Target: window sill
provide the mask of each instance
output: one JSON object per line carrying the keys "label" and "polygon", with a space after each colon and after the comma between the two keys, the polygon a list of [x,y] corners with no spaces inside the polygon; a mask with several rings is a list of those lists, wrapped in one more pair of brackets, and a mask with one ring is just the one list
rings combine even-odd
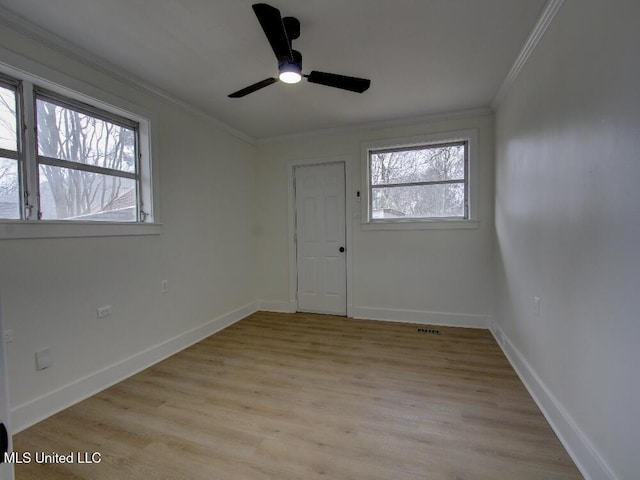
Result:
{"label": "window sill", "polygon": [[478,220],[406,220],[404,221],[379,221],[363,222],[361,225],[362,230],[417,230],[440,229],[476,229],[480,226]]}
{"label": "window sill", "polygon": [[155,235],[161,234],[162,223],[128,223],[59,221],[10,221],[0,221],[0,240],[7,239],[52,238],[87,237],[120,236]]}

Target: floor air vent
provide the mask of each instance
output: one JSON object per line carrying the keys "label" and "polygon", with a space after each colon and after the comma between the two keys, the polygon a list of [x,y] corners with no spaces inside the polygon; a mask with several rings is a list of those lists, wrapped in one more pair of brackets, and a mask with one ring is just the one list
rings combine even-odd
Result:
{"label": "floor air vent", "polygon": [[441,333],[439,330],[433,329],[418,328],[417,331],[419,333],[423,333],[435,335],[441,335]]}

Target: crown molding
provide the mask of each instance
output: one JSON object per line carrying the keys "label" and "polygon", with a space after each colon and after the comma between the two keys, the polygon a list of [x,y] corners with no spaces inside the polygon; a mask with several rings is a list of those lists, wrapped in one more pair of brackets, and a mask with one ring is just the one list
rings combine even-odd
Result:
{"label": "crown molding", "polygon": [[491,103],[491,106],[494,110],[498,108],[516,79],[522,69],[532,54],[565,0],[549,0],[545,6],[537,22],[531,32],[528,38],[518,55],[514,63]]}
{"label": "crown molding", "polygon": [[299,139],[327,135],[334,135],[356,131],[387,128],[398,127],[418,124],[423,123],[430,123],[455,119],[476,117],[488,115],[493,115],[493,110],[489,107],[481,107],[477,108],[448,112],[444,112],[412,117],[408,117],[383,121],[373,122],[301,132],[278,136],[259,138],[254,142],[259,145],[277,143]]}
{"label": "crown molding", "polygon": [[213,123],[219,128],[229,134],[248,143],[254,144],[257,139],[221,121],[205,111],[134,75],[123,70],[107,60],[96,55],[36,25],[23,17],[15,14],[4,7],[0,7],[0,25],[9,28],[70,58],[121,83],[142,89],[154,95],[172,103]]}

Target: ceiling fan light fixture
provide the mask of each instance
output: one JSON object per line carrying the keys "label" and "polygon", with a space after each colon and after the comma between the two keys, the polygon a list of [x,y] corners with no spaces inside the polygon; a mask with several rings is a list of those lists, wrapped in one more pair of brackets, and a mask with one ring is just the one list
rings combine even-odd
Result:
{"label": "ceiling fan light fixture", "polygon": [[279,78],[282,82],[290,84],[294,84],[300,82],[302,78],[301,67],[299,64],[293,63],[286,63],[282,65],[281,64],[280,69]]}

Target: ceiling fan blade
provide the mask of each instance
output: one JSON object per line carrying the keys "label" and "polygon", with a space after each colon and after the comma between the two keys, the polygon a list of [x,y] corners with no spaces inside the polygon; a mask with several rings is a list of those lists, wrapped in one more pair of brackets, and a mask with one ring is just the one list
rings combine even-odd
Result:
{"label": "ceiling fan blade", "polygon": [[271,77],[244,88],[240,90],[228,95],[229,98],[238,98],[243,97],[258,90],[268,86],[278,81],[278,79]]}
{"label": "ceiling fan blade", "polygon": [[370,87],[371,80],[367,79],[322,72],[313,71],[308,75],[306,75],[308,81],[314,83],[346,90],[359,93],[362,93]]}
{"label": "ceiling fan blade", "polygon": [[289,62],[293,62],[293,56],[291,48],[291,42],[287,35],[287,32],[279,10],[276,8],[264,3],[259,3],[252,5],[253,9],[279,63]]}

